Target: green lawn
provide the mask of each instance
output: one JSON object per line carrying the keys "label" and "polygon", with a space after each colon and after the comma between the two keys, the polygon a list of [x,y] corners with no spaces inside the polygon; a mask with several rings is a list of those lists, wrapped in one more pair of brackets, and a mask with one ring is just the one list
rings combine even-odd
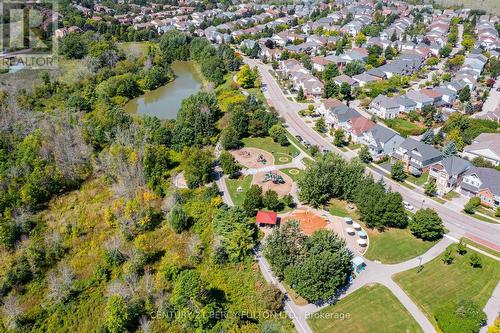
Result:
{"label": "green lawn", "polygon": [[423,310],[429,319],[435,323],[434,315],[443,308],[450,302],[456,302],[462,299],[471,299],[483,308],[497,284],[500,278],[500,266],[497,261],[483,255],[478,254],[482,261],[482,268],[474,268],[470,266],[469,259],[473,251],[470,250],[463,256],[458,255],[455,250],[457,245],[453,244],[451,247],[455,259],[453,263],[449,265],[443,264],[441,255],[425,265],[422,271],[418,272],[417,268],[395,275],[394,279]]}
{"label": "green lawn", "polygon": [[435,241],[431,242],[421,240],[412,235],[410,229],[405,229],[389,228],[382,232],[366,228],[369,236],[369,246],[367,252],[365,253],[365,257],[371,260],[378,260],[384,263],[390,264],[402,262],[416,257],[424,253],[434,245],[437,243]]}
{"label": "green lawn", "polygon": [[291,162],[293,157],[299,154],[299,152],[297,148],[291,144],[285,147],[278,144],[270,137],[261,138],[261,137],[242,138],[242,141],[245,147],[249,147],[258,148],[269,152],[273,154],[275,160],[275,164],[286,164]]}
{"label": "green lawn", "polygon": [[283,172],[286,174],[291,177],[293,181],[296,181],[301,173],[302,171],[302,170],[295,168],[287,168],[279,170]]}
{"label": "green lawn", "polygon": [[442,197],[447,200],[453,200],[451,199],[456,198],[460,196],[460,194],[454,191],[451,191],[449,192]]}
{"label": "green lawn", "polygon": [[335,216],[345,217],[349,217],[350,215],[353,219],[354,217],[349,214],[347,206],[347,203],[339,200],[332,200],[329,204],[328,209],[329,213]]}
{"label": "green lawn", "polygon": [[480,220],[484,222],[496,224],[499,223],[498,220],[495,220],[491,218],[486,217],[481,215],[475,214],[469,214],[469,216],[471,216],[475,218],[476,219]]}
{"label": "green lawn", "polygon": [[348,147],[350,150],[354,150],[358,149],[362,147],[362,144],[358,144],[360,143],[356,144],[349,144]]}
{"label": "green lawn", "polygon": [[[235,205],[242,205],[245,197],[245,193],[250,187],[253,176],[249,175],[247,176],[246,176],[242,179],[226,179],[226,183],[229,191],[229,193]],[[239,186],[241,186],[243,190],[244,191],[238,192],[237,190]]]}
{"label": "green lawn", "polygon": [[399,118],[395,118],[397,119],[388,119],[384,120],[385,124],[399,133],[404,136],[417,135],[419,135],[425,132],[426,128],[422,126],[412,123],[409,121]]}
{"label": "green lawn", "polygon": [[403,332],[407,333],[414,332],[422,332],[421,328],[404,307],[391,292],[390,290],[379,284],[365,286],[344,298],[337,303],[326,308],[317,313],[313,314],[308,321],[314,333],[320,333],[349,332],[364,333],[380,333],[387,332],[396,333]]}
{"label": "green lawn", "polygon": [[421,175],[422,176],[417,177],[410,174],[407,178],[408,181],[418,186],[422,186],[427,182],[428,178],[428,172],[426,172]]}
{"label": "green lawn", "polygon": [[[495,211],[493,209],[482,206],[480,206],[477,208],[477,212],[479,212],[490,217],[494,219],[498,219],[500,218],[495,216]],[[499,221],[500,223],[500,220]]]}

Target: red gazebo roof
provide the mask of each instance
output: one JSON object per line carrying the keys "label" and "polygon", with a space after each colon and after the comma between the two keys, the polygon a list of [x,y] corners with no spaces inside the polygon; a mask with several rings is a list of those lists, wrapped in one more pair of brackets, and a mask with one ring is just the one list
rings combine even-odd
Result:
{"label": "red gazebo roof", "polygon": [[277,214],[276,212],[266,211],[258,211],[257,214],[256,218],[256,222],[259,224],[265,224],[276,225],[277,221]]}

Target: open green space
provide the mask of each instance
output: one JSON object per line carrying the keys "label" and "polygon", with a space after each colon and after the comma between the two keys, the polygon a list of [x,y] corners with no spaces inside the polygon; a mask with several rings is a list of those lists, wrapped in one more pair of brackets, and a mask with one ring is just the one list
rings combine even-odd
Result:
{"label": "open green space", "polygon": [[330,333],[337,332],[341,333],[348,332],[365,333],[400,332],[422,332],[421,328],[411,315],[390,291],[388,288],[378,284],[365,286],[342,299],[337,303],[326,308],[317,313],[313,314],[308,321],[313,331],[317,333],[329,332]]}
{"label": "open green space", "polygon": [[[245,197],[245,193],[250,187],[252,180],[253,176],[249,175],[243,178],[233,179],[225,179],[228,189],[229,193],[232,199],[234,204],[240,206],[243,204]],[[238,191],[238,188],[241,186],[242,191]]]}
{"label": "open green space", "polygon": [[410,230],[408,229],[387,228],[382,232],[376,230],[365,228],[369,236],[370,243],[368,249],[365,254],[366,259],[377,260],[383,263],[390,264],[402,262],[416,257],[424,253],[437,243],[434,241],[424,241],[413,236]]}
{"label": "open green space", "polygon": [[338,200],[331,200],[328,207],[328,210],[331,215],[343,217],[350,217],[354,218],[353,213],[349,214],[347,204],[346,202]]}
{"label": "open green space", "polygon": [[293,181],[296,181],[300,175],[302,171],[302,170],[295,168],[287,168],[279,170],[283,172],[286,174],[291,177]]}
{"label": "open green space", "polygon": [[286,164],[291,162],[293,157],[299,154],[299,150],[291,144],[285,147],[273,141],[271,137],[252,137],[241,139],[245,147],[251,147],[260,149],[264,150],[273,154],[275,160],[275,164]]}
{"label": "open green space", "polygon": [[397,118],[395,119],[388,119],[384,120],[385,124],[399,133],[403,136],[407,136],[418,135],[422,134],[426,129],[425,127],[411,122],[401,118]]}
{"label": "open green space", "polygon": [[463,299],[470,299],[483,308],[497,284],[500,278],[500,266],[497,261],[486,256],[478,254],[482,263],[482,267],[478,268],[473,268],[470,264],[470,256],[475,252],[469,249],[463,257],[456,252],[456,245],[454,244],[449,247],[452,251],[454,258],[453,264],[446,265],[442,260],[443,254],[423,266],[423,268],[420,272],[418,267],[395,275],[394,279],[423,311],[432,322],[436,323],[435,318],[436,313],[444,308],[451,302],[455,303]]}
{"label": "open green space", "polygon": [[421,176],[417,177],[415,176],[410,174],[407,178],[408,181],[418,186],[424,186],[428,179],[428,172],[424,172]]}

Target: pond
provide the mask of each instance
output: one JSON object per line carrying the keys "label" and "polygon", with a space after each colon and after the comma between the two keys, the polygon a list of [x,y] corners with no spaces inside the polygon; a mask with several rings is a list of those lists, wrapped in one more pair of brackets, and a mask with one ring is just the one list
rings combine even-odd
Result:
{"label": "pond", "polygon": [[180,108],[182,100],[202,89],[202,79],[194,67],[193,62],[183,61],[177,61],[170,65],[175,75],[175,80],[155,90],[146,92],[146,93],[128,102],[125,106],[125,111],[132,113],[138,113],[144,115],[155,116],[160,119],[175,119]]}

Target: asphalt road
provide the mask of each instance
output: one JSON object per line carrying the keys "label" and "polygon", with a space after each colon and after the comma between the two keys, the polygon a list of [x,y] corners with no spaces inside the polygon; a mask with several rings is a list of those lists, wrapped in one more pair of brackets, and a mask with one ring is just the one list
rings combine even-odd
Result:
{"label": "asphalt road", "polygon": [[[436,210],[444,222],[445,226],[453,237],[459,238],[467,234],[471,235],[500,247],[500,224],[494,224],[480,221],[464,214],[458,211],[447,207],[418,192],[405,187],[385,176],[384,179],[385,183],[394,191],[400,192],[404,199],[409,202],[417,209],[422,207]],[[271,67],[255,60],[251,59],[245,57],[244,61],[252,67],[257,66],[260,72],[266,96],[269,100],[268,102],[277,110],[288,126],[288,130],[294,135],[300,135],[302,138],[310,143],[337,153],[347,159],[352,159],[355,155],[352,151],[343,152],[308,126],[298,114],[298,111],[307,107],[307,104],[296,103],[287,99],[284,95],[281,89],[269,71]],[[381,174],[377,171],[367,167],[368,172],[372,173],[375,179],[381,178]]]}

